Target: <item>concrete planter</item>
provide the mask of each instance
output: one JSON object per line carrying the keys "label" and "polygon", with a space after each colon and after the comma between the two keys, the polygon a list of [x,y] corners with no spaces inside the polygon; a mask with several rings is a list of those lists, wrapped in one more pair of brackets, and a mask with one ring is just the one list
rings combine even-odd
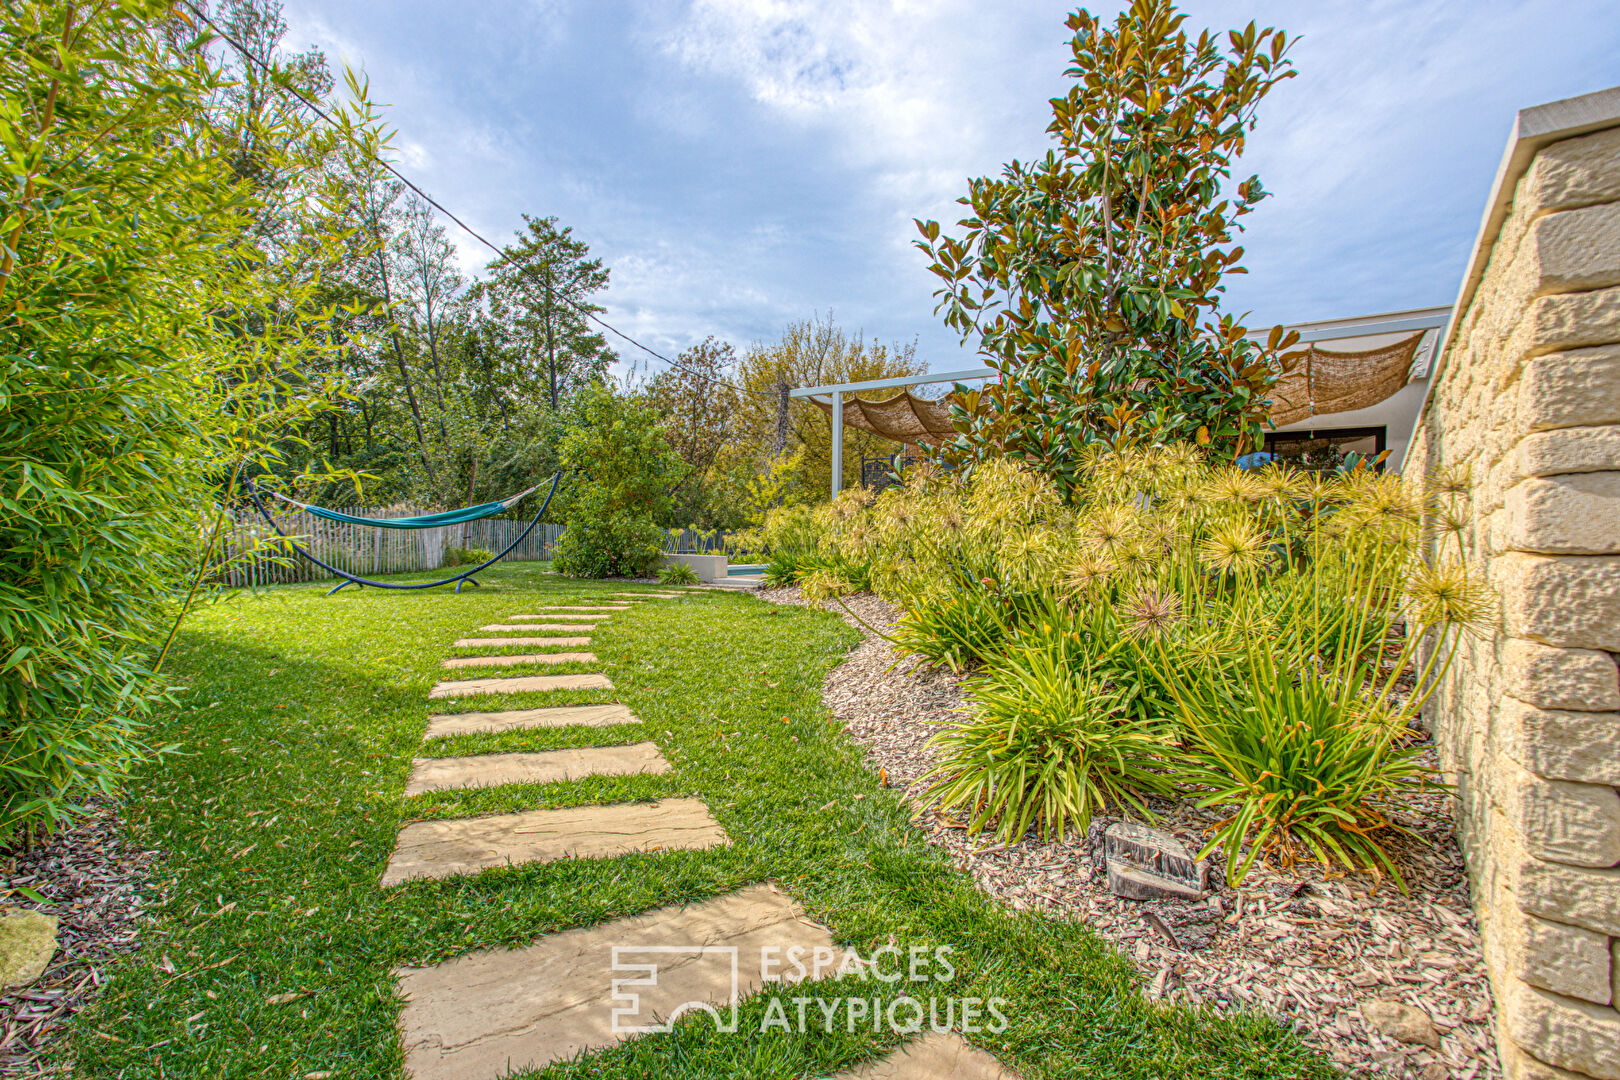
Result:
{"label": "concrete planter", "polygon": [[666,553],[664,557],[665,565],[676,563],[683,563],[692,567],[698,573],[700,580],[707,583],[726,580],[729,568],[727,556],[723,555],[684,553]]}

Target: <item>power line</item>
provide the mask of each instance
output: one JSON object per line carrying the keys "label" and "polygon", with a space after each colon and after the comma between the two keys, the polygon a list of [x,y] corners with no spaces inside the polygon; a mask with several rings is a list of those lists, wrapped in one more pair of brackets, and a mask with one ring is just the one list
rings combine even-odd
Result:
{"label": "power line", "polygon": [[[255,65],[268,76],[272,87],[292,96],[329,126],[343,133],[349,142],[423,200],[492,252],[539,280],[532,268],[509,259],[506,252],[472,228],[393,165],[362,144],[319,105],[294,88],[276,79],[274,67],[260,58],[217,24],[190,0],[180,0],[184,7],[237,50],[245,62]],[[713,375],[699,371],[661,354],[608,323],[587,306],[564,295],[561,300],[584,316],[636,348],[680,371],[730,388],[738,392],[774,400],[776,393],[750,390]],[[548,280],[540,282],[554,303],[557,299]]]}

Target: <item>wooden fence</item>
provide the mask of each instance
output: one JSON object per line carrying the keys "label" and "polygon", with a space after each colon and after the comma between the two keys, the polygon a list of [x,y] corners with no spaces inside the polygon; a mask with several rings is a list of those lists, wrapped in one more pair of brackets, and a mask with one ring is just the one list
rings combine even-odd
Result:
{"label": "wooden fence", "polygon": [[[497,554],[522,533],[530,521],[493,518],[468,523],[421,530],[393,530],[330,521],[289,507],[276,515],[279,525],[315,556],[354,575],[367,576],[440,569],[448,547],[481,548]],[[335,575],[288,550],[262,546],[276,535],[252,507],[237,510],[222,543],[220,582],[227,585],[242,587],[339,579]],[[512,561],[548,560],[564,526],[542,522],[505,558]],[[410,507],[391,507],[384,509],[346,509],[341,512],[358,517],[407,517],[433,512]]]}

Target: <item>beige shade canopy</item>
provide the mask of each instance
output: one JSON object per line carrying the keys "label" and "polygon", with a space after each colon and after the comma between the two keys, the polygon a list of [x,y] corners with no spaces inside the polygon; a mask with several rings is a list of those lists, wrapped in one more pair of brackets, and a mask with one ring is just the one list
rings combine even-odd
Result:
{"label": "beige shade canopy", "polygon": [[[1312,416],[1347,412],[1376,405],[1402,389],[1410,379],[1412,361],[1426,330],[1397,342],[1370,350],[1340,353],[1308,345],[1301,360],[1272,388],[1273,403],[1269,421],[1272,427],[1283,427]],[[922,398],[905,390],[883,401],[870,401],[846,394],[843,404],[844,424],[907,445],[938,445],[956,434],[949,415],[949,396],[938,400]],[[831,418],[834,406],[830,395],[811,395],[807,398]]]}
{"label": "beige shade canopy", "polygon": [[1406,385],[1410,377],[1412,361],[1426,330],[1389,345],[1359,352],[1336,352],[1309,346],[1304,356],[1272,389],[1273,403],[1269,422],[1274,427],[1282,427],[1315,415],[1341,413],[1373,406],[1392,396]]}
{"label": "beige shade canopy", "polygon": [[[950,419],[948,399],[933,400],[919,397],[904,389],[900,394],[882,401],[866,401],[851,395],[844,397],[843,416],[846,425],[893,441],[911,445],[937,445],[956,434]],[[807,398],[831,418],[833,409],[832,397],[811,395]]]}

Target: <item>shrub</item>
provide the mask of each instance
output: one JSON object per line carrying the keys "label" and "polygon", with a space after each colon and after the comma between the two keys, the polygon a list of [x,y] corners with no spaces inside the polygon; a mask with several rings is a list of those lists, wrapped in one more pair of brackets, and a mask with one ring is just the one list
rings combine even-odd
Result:
{"label": "shrub", "polygon": [[610,388],[592,384],[582,390],[576,404],[577,419],[562,441],[562,466],[570,472],[558,494],[559,512],[567,527],[556,545],[553,564],[560,572],[578,577],[647,576],[661,563],[666,532],[654,522],[668,510],[669,492],[678,478],[679,463],[653,410],[617,395]]}
{"label": "shrub", "polygon": [[664,565],[660,571],[658,577],[659,582],[664,585],[687,586],[700,584],[700,577],[696,570],[690,564],[679,562],[672,562]]}
{"label": "shrub", "polygon": [[983,675],[969,683],[970,717],[929,740],[942,756],[926,778],[935,779],[927,794],[946,813],[962,810],[972,832],[994,827],[998,840],[1016,844],[1033,826],[1043,842],[1086,830],[1093,813],[1114,809],[1147,813],[1137,793],[1169,791],[1169,784],[1154,768],[1165,744],[1156,733],[1128,721],[1119,692],[1108,688],[1088,669],[1068,663],[1048,648],[1019,648],[990,662]]}
{"label": "shrub", "polygon": [[553,549],[553,567],[561,573],[576,577],[596,578],[611,577],[644,577],[650,575],[663,559],[664,532],[648,518],[628,511],[612,512],[607,509],[605,494],[599,489],[592,489],[576,498],[569,522]]}
{"label": "shrub", "polygon": [[[0,365],[7,371],[0,409],[0,484],[8,494],[0,539],[0,632],[7,648],[0,669],[0,835],[65,822],[150,754],[143,721],[166,696],[158,672],[183,618],[217,569],[228,492],[247,460],[264,467],[298,442],[297,429],[329,401],[337,331],[316,282],[343,242],[328,219],[339,146],[290,119],[260,121],[251,162],[240,158],[208,109],[227,95],[225,78],[203,49],[171,46],[173,5],[146,0],[100,6],[21,1],[0,7],[0,38],[7,42],[0,68],[0,141],[8,148],[0,165],[0,310]],[[297,236],[297,258],[285,260],[256,230],[260,217],[274,217]],[[271,196],[251,178],[292,177]]]}
{"label": "shrub", "polygon": [[1006,604],[980,587],[967,587],[934,600],[907,608],[892,632],[892,642],[901,652],[918,656],[932,664],[944,666],[957,673],[980,666],[1004,647],[1009,631],[1009,614]]}
{"label": "shrub", "polygon": [[448,568],[477,565],[487,562],[494,557],[494,553],[485,549],[473,547],[462,547],[451,545],[445,548],[442,566]]}

